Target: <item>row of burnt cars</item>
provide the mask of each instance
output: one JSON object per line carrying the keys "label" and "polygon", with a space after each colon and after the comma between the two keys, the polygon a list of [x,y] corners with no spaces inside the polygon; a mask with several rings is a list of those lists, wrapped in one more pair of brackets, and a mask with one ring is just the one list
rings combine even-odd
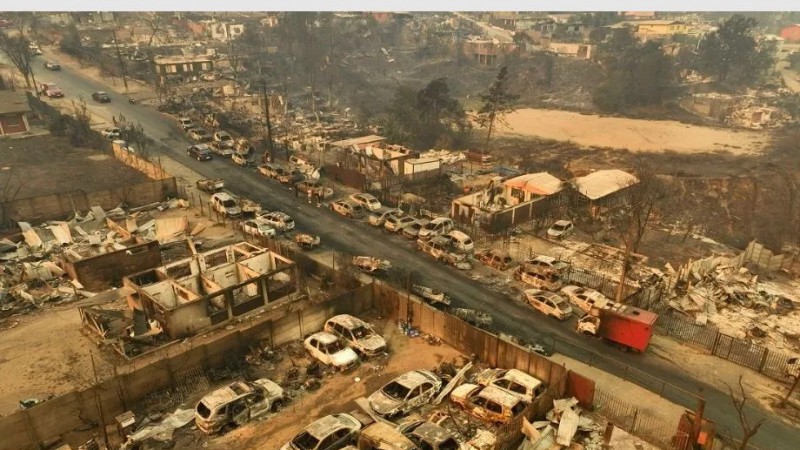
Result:
{"label": "row of burnt cars", "polygon": [[[506,424],[518,418],[546,388],[541,381],[519,370],[491,369],[469,373],[470,364],[457,373],[429,371],[421,369],[408,371],[396,377],[357,403],[364,411],[331,414],[313,421],[288,442],[282,445],[281,450],[334,450],[356,448],[363,450],[388,449],[486,450],[494,446],[496,426]],[[236,381],[203,397],[195,406],[195,423],[200,430],[207,434],[220,432],[262,416],[280,411],[290,399],[282,387],[272,380],[263,378],[252,381]],[[343,314],[326,320],[323,330],[306,337],[303,344],[310,357],[335,372],[351,370],[362,360],[388,355],[388,343],[369,324],[354,316]],[[464,414],[478,420],[478,427],[472,432],[464,432],[454,416]],[[450,404],[439,406],[448,395]]]}

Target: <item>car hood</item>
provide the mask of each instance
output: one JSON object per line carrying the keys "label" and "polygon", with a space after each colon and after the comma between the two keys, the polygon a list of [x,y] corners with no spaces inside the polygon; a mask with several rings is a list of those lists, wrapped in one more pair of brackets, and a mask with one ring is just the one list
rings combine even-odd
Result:
{"label": "car hood", "polygon": [[334,366],[341,367],[346,366],[356,361],[358,358],[357,354],[350,348],[347,348],[331,355],[331,361]]}
{"label": "car hood", "polygon": [[368,338],[357,341],[356,344],[361,348],[366,351],[370,352],[378,350],[386,346],[386,342],[384,338],[378,335],[373,335]]}
{"label": "car hood", "polygon": [[377,413],[381,415],[388,415],[395,411],[402,403],[402,402],[386,395],[380,389],[368,397],[369,406]]}

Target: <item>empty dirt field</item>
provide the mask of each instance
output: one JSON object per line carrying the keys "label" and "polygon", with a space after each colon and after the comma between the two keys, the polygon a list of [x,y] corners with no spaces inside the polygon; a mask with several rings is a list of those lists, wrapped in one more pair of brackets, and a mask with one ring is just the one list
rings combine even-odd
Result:
{"label": "empty dirt field", "polygon": [[18,139],[0,140],[0,190],[8,186],[7,196],[19,199],[68,191],[81,190],[85,192],[91,192],[114,188],[121,185],[139,183],[149,180],[145,175],[117,161],[110,152],[103,152],[91,149],[73,147],[64,139],[46,135]]}
{"label": "empty dirt field", "polygon": [[735,155],[756,154],[761,152],[770,140],[770,133],[766,131],[756,131],[715,128],[684,124],[676,121],[664,121],[644,120],[581,114],[567,111],[536,109],[527,108],[518,110],[506,116],[507,125],[501,128],[502,133],[573,142],[584,147],[603,147],[625,149],[637,152],[658,152],[669,150],[680,153],[705,153],[725,151]]}

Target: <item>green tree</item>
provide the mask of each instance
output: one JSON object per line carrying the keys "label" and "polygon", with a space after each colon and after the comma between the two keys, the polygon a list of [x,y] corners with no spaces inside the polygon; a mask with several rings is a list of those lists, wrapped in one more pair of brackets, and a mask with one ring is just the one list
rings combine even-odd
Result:
{"label": "green tree", "polygon": [[631,29],[624,29],[614,34],[607,44],[601,45],[600,60],[607,73],[607,79],[596,90],[593,95],[593,101],[598,108],[607,112],[614,112],[637,106],[659,105],[676,95],[676,79],[673,58],[663,53],[660,43],[652,41],[643,44],[636,39]]}
{"label": "green tree", "polygon": [[394,142],[402,143],[416,149],[429,149],[436,146],[460,146],[465,142],[468,125],[466,115],[460,102],[451,96],[447,82],[445,78],[439,78],[432,81],[424,88],[418,91],[409,86],[400,86],[396,89],[394,98],[388,109],[387,117],[384,123],[384,128],[388,138]]}
{"label": "green tree", "polygon": [[718,81],[740,86],[751,85],[759,81],[775,63],[775,46],[767,42],[759,43],[755,36],[756,20],[736,14],[725,22],[716,30],[706,35],[699,43],[697,63],[700,71],[708,75],[716,77]]}
{"label": "green tree", "polygon": [[482,128],[486,128],[487,132],[485,146],[485,150],[488,151],[493,131],[495,131],[496,125],[505,123],[504,116],[514,110],[514,104],[521,96],[510,92],[509,88],[508,71],[507,66],[502,66],[495,80],[490,87],[487,93],[481,94],[480,96],[484,103],[477,115],[477,122]]}

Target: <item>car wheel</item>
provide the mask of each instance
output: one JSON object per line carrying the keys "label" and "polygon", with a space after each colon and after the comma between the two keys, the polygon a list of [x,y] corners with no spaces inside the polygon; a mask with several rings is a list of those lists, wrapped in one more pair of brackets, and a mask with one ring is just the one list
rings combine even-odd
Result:
{"label": "car wheel", "polygon": [[198,161],[201,161],[201,157],[199,155],[197,158]]}
{"label": "car wheel", "polygon": [[276,400],[272,405],[271,409],[273,413],[274,412],[279,412],[283,407],[283,400]]}

